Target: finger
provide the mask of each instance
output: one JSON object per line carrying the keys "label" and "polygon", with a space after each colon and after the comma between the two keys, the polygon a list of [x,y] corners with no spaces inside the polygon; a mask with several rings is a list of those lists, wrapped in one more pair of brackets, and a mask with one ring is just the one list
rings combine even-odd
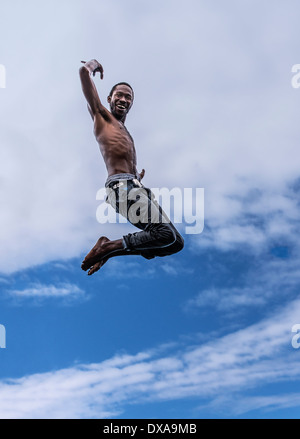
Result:
{"label": "finger", "polygon": [[99,67],[97,67],[94,71],[94,77],[97,71],[98,72],[100,73],[100,78],[103,79],[103,70]]}

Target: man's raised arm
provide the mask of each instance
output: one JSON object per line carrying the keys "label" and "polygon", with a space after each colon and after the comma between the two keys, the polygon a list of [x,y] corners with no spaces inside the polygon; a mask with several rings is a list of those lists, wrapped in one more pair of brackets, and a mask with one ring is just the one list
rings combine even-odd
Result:
{"label": "man's raised arm", "polygon": [[100,74],[101,79],[103,79],[103,68],[101,64],[94,59],[88,62],[82,61],[84,64],[79,71],[81,82],[83,92],[88,104],[88,108],[92,116],[93,116],[98,112],[102,113],[103,109],[105,109],[101,102],[95,85],[91,78],[92,73],[94,77],[97,72],[101,73]]}

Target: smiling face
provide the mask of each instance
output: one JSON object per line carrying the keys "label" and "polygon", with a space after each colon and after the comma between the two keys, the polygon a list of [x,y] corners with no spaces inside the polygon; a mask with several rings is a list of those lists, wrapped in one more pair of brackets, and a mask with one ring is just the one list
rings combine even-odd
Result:
{"label": "smiling face", "polygon": [[117,85],[112,94],[112,96],[109,96],[107,99],[110,105],[111,111],[115,118],[123,122],[132,105],[133,101],[133,90],[128,86],[123,84],[121,85]]}

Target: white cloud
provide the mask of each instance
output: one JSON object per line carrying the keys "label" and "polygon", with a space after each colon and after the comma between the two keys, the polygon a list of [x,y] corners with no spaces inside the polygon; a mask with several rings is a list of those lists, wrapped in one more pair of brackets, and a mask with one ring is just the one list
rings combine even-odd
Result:
{"label": "white cloud", "polygon": [[7,294],[11,297],[17,299],[37,299],[42,300],[52,298],[57,298],[66,300],[73,300],[85,297],[85,292],[75,284],[65,283],[58,286],[54,285],[46,285],[37,283],[39,284],[34,284],[27,288],[21,289],[15,289],[7,290]]}
{"label": "white cloud", "polygon": [[[3,379],[0,385],[0,417],[5,418],[96,418],[115,417],[123,414],[127,404],[141,404],[149,402],[188,398],[193,397],[195,401],[208,400],[207,407],[216,405],[216,415],[222,408],[222,397],[225,402],[227,415],[236,413],[237,400],[241,399],[240,414],[256,408],[273,409],[274,401],[261,394],[263,385],[278,383],[288,380],[293,381],[299,380],[298,365],[298,352],[291,350],[291,327],[298,320],[300,309],[300,302],[298,298],[283,309],[263,320],[251,326],[226,335],[221,334],[216,339],[183,349],[178,345],[169,347],[173,351],[168,353],[168,347],[155,349],[132,356],[128,355],[118,355],[102,363],[84,364],[52,372],[29,375],[18,379]],[[286,405],[286,397],[277,397],[275,408]],[[299,397],[293,393],[289,406],[298,405]],[[247,389],[251,389],[251,396],[247,396]]]}
{"label": "white cloud", "polygon": [[[268,418],[268,415],[273,411],[279,409],[281,410],[286,409],[291,409],[299,407],[300,403],[300,393],[294,392],[295,393],[282,394],[280,395],[272,394],[265,396],[249,397],[244,399],[240,398],[238,402],[233,409],[235,415],[239,415],[253,410],[265,410],[265,418]],[[233,405],[233,400],[227,399],[226,402],[226,397],[220,399],[220,401],[216,400],[213,406],[216,411],[221,404],[224,408],[225,403]]]}
{"label": "white cloud", "polygon": [[251,287],[233,288],[209,289],[198,293],[196,297],[188,301],[185,307],[186,311],[194,310],[196,308],[203,308],[214,307],[216,310],[226,312],[242,308],[248,311],[248,306],[262,306],[267,302],[268,295],[265,289],[255,286]]}
{"label": "white cloud", "polygon": [[235,285],[231,287],[209,288],[201,290],[192,298],[188,300],[184,306],[186,312],[192,312],[198,309],[208,310],[212,306],[215,310],[223,312],[226,315],[232,317],[232,313],[247,313],[251,309],[261,309],[268,304],[279,301],[286,303],[298,296],[299,291],[300,273],[299,265],[300,263],[299,256],[295,253],[292,258],[282,259],[282,258],[266,260],[262,264],[259,259],[257,263],[251,264],[243,278],[242,282],[239,286]]}

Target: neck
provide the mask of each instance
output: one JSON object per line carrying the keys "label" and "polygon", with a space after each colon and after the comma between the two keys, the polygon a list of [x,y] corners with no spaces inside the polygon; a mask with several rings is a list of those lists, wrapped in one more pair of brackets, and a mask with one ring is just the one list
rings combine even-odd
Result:
{"label": "neck", "polygon": [[125,124],[126,116],[125,116],[121,118],[120,118],[115,117],[118,121],[124,125]]}
{"label": "neck", "polygon": [[112,115],[116,118],[115,119],[123,124],[125,123],[126,118],[126,114],[120,118],[121,117],[119,117],[112,111],[111,110]]}

